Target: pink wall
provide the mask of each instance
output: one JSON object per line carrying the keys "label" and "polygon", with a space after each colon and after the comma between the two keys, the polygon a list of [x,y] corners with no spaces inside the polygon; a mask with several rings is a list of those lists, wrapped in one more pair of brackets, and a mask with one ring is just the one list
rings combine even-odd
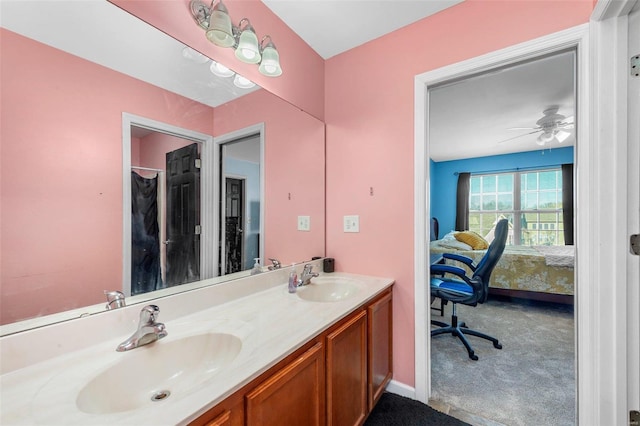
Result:
{"label": "pink wall", "polygon": [[166,153],[170,152],[185,146],[193,144],[194,142],[181,138],[157,132],[153,132],[139,140],[139,163],[134,163],[132,157],[132,165],[157,169],[166,170]]}
{"label": "pink wall", "polygon": [[[265,212],[265,249],[264,260],[274,256],[285,265],[315,256],[324,256],[324,231],[325,227],[324,210],[324,123],[309,115],[265,90],[259,90],[215,109],[214,120],[215,137],[256,124],[265,122]],[[307,215],[311,217],[311,232],[297,231],[297,215]],[[237,109],[244,113],[236,114]],[[291,158],[299,159],[292,163]]]}
{"label": "pink wall", "polygon": [[[467,0],[461,4],[330,59],[325,64],[325,118],[327,128],[327,255],[335,257],[337,270],[396,278],[394,293],[394,379],[409,385],[414,385],[414,307],[413,215],[414,76],[421,73],[554,32],[588,22],[593,5],[591,0],[542,2],[534,1],[495,1]],[[342,232],[342,216],[348,214],[360,214],[360,234],[346,234]],[[369,187],[374,187],[374,196],[369,195]]]}
{"label": "pink wall", "polygon": [[[210,134],[213,126],[213,109],[20,36],[0,28],[2,56],[1,71],[2,102],[1,215],[2,221],[1,248],[1,324],[105,301],[103,290],[120,288],[122,279],[122,147],[121,137],[122,111]],[[167,107],[176,103],[185,106],[179,111]],[[60,288],[68,288],[75,296],[71,297]],[[32,303],[36,297],[47,303]]]}
{"label": "pink wall", "polygon": [[238,24],[244,16],[250,20],[259,38],[270,34],[279,53],[283,74],[278,78],[266,77],[260,74],[257,66],[243,63],[235,58],[232,49],[215,46],[206,39],[204,31],[194,21],[190,12],[188,0],[153,1],[143,0],[108,0],[202,53],[243,75],[266,89],[321,119],[324,115],[324,60],[275,15],[260,0],[228,0],[224,1],[234,24]]}

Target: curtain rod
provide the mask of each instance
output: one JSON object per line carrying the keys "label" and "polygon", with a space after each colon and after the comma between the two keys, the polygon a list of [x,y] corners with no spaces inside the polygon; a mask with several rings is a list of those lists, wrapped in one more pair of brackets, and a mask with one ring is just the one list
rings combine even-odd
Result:
{"label": "curtain rod", "polygon": [[[562,167],[562,163],[558,165],[536,166],[526,167],[522,167],[507,169],[498,170],[494,170],[475,172],[468,172],[474,174],[487,174],[502,173],[522,171],[533,170],[544,170]],[[455,172],[453,173],[456,177],[462,172]]]}

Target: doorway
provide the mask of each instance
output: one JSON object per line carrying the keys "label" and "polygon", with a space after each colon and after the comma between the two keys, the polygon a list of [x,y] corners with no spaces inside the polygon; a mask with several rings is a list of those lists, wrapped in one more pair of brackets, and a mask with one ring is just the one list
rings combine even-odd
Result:
{"label": "doorway", "polygon": [[[264,243],[265,203],[265,177],[264,156],[265,132],[264,123],[259,123],[215,138],[216,151],[219,157],[220,169],[219,173],[220,185],[219,208],[220,225],[219,258],[219,268],[220,275],[228,274],[227,270],[242,271],[251,269],[256,258],[260,258],[265,251]],[[233,215],[241,212],[242,217],[236,226],[240,232],[227,231],[225,218],[228,214]],[[243,196],[226,194],[228,189],[231,191],[240,190]],[[228,238],[234,239],[239,238],[238,244],[231,244]],[[239,180],[242,180],[242,187],[232,185]],[[233,256],[229,256],[228,250],[233,248],[235,252]],[[228,265],[226,261],[235,262],[234,265]],[[234,204],[236,208],[232,208],[228,203]],[[231,186],[227,187],[227,178]],[[263,266],[265,259],[261,259]]]}
{"label": "doorway", "polygon": [[[426,73],[416,77],[415,98],[416,125],[415,154],[416,161],[415,178],[415,251],[415,295],[416,331],[415,398],[426,403],[431,393],[430,359],[432,354],[429,334],[430,314],[428,288],[423,283],[428,282],[428,270],[429,246],[427,240],[427,220],[430,207],[430,188],[428,184],[430,175],[428,117],[429,88],[442,82],[475,74],[525,60],[543,56],[568,49],[576,48],[578,75],[582,76],[577,85],[578,100],[576,119],[576,131],[584,145],[575,157],[579,159],[588,148],[587,111],[586,83],[588,72],[586,53],[588,26],[584,25],[549,36]],[[587,298],[576,297],[576,337],[582,337],[581,324],[589,307],[583,305]],[[575,224],[580,224],[585,222],[584,209],[576,214]],[[588,286],[577,285],[576,294],[589,294],[590,290]],[[585,267],[580,257],[576,256],[576,270],[580,277],[580,270]],[[579,343],[576,351],[577,359],[581,357]],[[581,188],[580,181],[576,180],[576,186]]]}
{"label": "doorway", "polygon": [[[218,198],[219,186],[213,166],[218,163],[218,154],[214,148],[212,136],[123,112],[122,142],[123,150],[123,266],[122,291],[127,296],[179,285],[212,277],[217,269],[217,246],[214,242],[218,231],[218,212],[213,203]],[[146,218],[139,221],[133,220],[132,207],[133,183],[136,179],[154,194],[147,197],[151,209]],[[145,234],[137,240],[153,246],[153,259],[149,259],[147,247],[133,246],[133,231],[142,228],[146,228]],[[132,260],[135,253],[144,257],[146,262],[137,267]],[[154,272],[150,274],[147,267],[152,267]],[[138,286],[138,281],[145,285]]]}
{"label": "doorway", "polygon": [[[429,187],[432,195],[428,217],[437,217],[444,232],[471,230],[490,242],[496,221],[504,217],[510,222],[506,250],[492,274],[489,301],[474,307],[458,304],[458,316],[470,327],[497,338],[505,350],[496,350],[479,339],[470,336],[469,342],[481,359],[470,363],[456,339],[438,337],[431,340],[432,401],[481,417],[504,423],[525,424],[533,411],[540,423],[572,424],[575,420],[575,385],[573,296],[575,277],[572,261],[573,245],[573,177],[575,134],[575,50],[571,49],[487,70],[481,73],[444,81],[429,88],[429,148],[431,169]],[[483,252],[469,250],[456,251],[446,238],[430,243],[432,253],[453,252],[479,260]],[[456,207],[456,181],[470,172],[470,186],[463,215]],[[549,250],[567,252],[567,265],[560,268],[546,264],[544,254]],[[544,393],[527,394],[527,390],[547,376],[553,376]],[[451,307],[449,303],[439,321],[446,323],[451,321]]]}

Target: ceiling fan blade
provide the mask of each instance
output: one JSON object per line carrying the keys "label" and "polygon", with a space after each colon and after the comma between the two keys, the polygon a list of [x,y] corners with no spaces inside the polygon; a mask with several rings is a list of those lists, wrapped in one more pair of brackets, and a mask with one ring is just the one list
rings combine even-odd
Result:
{"label": "ceiling fan blade", "polygon": [[541,131],[542,130],[535,130],[535,131],[512,137],[498,142],[498,143],[502,143],[506,142],[525,136],[537,133]]}

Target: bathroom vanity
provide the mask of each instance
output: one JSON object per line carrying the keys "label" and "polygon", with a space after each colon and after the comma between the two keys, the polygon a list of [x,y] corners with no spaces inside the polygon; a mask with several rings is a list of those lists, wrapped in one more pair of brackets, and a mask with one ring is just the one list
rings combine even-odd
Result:
{"label": "bathroom vanity", "polygon": [[154,343],[124,352],[116,352],[115,348],[135,330],[142,305],[135,305],[84,318],[4,337],[0,341],[2,364],[0,411],[0,424],[50,424],[53,418],[57,424],[149,424],[240,425],[354,425],[361,424],[374,406],[392,375],[392,279],[380,278],[342,273],[322,274],[293,294],[288,293],[286,282],[290,267],[278,271],[262,274],[155,300],[160,309],[159,321],[165,323],[168,336]]}
{"label": "bathroom vanity", "polygon": [[392,295],[391,289],[386,289],[371,302],[359,307],[345,318],[306,343],[298,350],[281,361],[262,375],[193,421],[192,425],[326,425],[361,425],[375,405],[392,375],[391,333]]}

